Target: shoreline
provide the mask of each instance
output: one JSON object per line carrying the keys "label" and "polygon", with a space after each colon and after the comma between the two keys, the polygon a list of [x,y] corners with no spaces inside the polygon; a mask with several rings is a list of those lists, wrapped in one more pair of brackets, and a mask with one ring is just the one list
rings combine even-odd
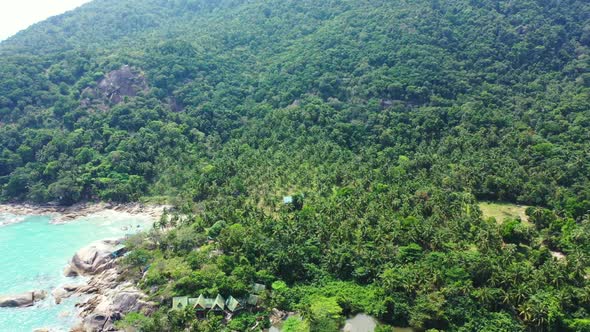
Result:
{"label": "shoreline", "polygon": [[8,203],[4,204],[0,204],[0,214],[7,214],[14,215],[22,218],[16,218],[11,222],[0,223],[0,227],[25,221],[22,217],[28,215],[47,216],[51,218],[50,224],[62,224],[70,222],[76,219],[93,215],[107,212],[126,213],[135,216],[140,215],[144,215],[149,217],[155,221],[159,220],[165,209],[171,208],[171,205],[149,205],[138,203],[117,204],[107,203],[80,203],[69,206],[61,206],[41,204],[14,203]]}
{"label": "shoreline", "polygon": [[[110,310],[114,306],[119,305],[117,294],[121,293],[130,294],[142,305],[135,309],[141,309],[145,306],[149,312],[153,306],[142,292],[132,284],[124,280],[119,280],[120,271],[117,265],[118,258],[112,257],[109,251],[104,262],[104,270],[80,275],[88,279],[83,281],[74,289],[67,292],[67,296],[60,298],[58,303],[54,291],[72,285],[64,284],[52,290],[46,290],[49,297],[56,301],[57,306],[64,298],[75,297],[75,310],[71,313],[77,317],[75,324],[67,328],[72,331],[87,331],[89,326],[91,327],[94,317],[102,317],[105,307]],[[173,206],[167,205],[150,205],[138,203],[119,204],[103,203],[81,203],[70,206],[60,206],[44,204],[9,203],[0,205],[0,215],[7,214],[15,217],[6,222],[0,222],[0,227],[23,222],[30,215],[51,217],[50,223],[58,225],[68,223],[80,218],[96,216],[105,216],[128,215],[132,217],[144,217],[152,221],[158,221],[165,211]],[[79,252],[97,242],[108,242],[108,239],[101,239],[75,250],[72,258],[68,260],[68,266],[71,266],[72,262]],[[42,331],[52,331],[52,329],[38,329]],[[111,319],[109,314],[107,321]],[[118,239],[118,243],[122,240]]]}

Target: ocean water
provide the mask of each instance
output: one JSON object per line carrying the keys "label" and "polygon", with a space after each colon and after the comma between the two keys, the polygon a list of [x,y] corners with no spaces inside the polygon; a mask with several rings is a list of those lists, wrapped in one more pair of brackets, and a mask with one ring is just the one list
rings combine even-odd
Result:
{"label": "ocean water", "polygon": [[[137,216],[109,211],[89,216],[61,225],[51,224],[48,216],[31,216],[19,217],[0,213],[0,295],[17,294],[35,290],[45,290],[48,294],[47,298],[32,307],[24,308],[0,308],[0,332],[29,332],[37,328],[48,328],[52,331],[67,331],[76,321],[77,314],[74,305],[80,299],[76,298],[68,299],[57,305],[51,295],[51,291],[61,285],[80,283],[85,280],[81,278],[68,278],[63,275],[64,268],[77,250],[97,240],[112,238],[118,238],[150,228],[152,221],[146,216]],[[21,222],[9,223],[21,217]]]}

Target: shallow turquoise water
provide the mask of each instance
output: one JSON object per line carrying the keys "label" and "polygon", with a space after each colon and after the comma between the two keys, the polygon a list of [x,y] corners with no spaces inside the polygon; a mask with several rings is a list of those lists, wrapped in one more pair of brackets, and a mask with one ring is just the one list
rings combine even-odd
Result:
{"label": "shallow turquoise water", "polygon": [[[148,228],[152,224],[147,217],[132,216],[125,214],[105,213],[82,218],[73,222],[61,225],[50,224],[50,217],[38,216],[28,216],[20,223],[0,226],[0,294],[16,294],[33,290],[47,290],[48,298],[33,307],[20,309],[8,308],[0,308],[0,332],[10,332],[31,331],[36,328],[51,328],[57,331],[66,331],[75,323],[76,313],[74,306],[78,299],[69,299],[57,306],[50,294],[53,289],[63,284],[80,283],[83,279],[67,278],[63,275],[63,271],[68,262],[77,250],[97,240],[109,238],[119,238],[131,233]],[[0,215],[0,225],[10,219],[21,218],[10,215]]]}

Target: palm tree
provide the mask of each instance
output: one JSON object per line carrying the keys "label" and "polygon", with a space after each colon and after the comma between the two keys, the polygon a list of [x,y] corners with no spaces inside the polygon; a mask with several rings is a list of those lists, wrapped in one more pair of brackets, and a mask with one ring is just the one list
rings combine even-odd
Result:
{"label": "palm tree", "polygon": [[514,287],[509,291],[509,295],[512,303],[513,302],[517,304],[522,303],[527,298],[530,291],[530,289],[527,284],[520,283],[515,287]]}
{"label": "palm tree", "polygon": [[587,287],[577,289],[576,297],[579,299],[577,300],[583,303],[583,304],[588,305],[590,304],[590,286],[585,286]]}
{"label": "palm tree", "polygon": [[473,296],[480,302],[486,306],[491,307],[489,308],[494,309],[495,305],[497,302],[497,298],[499,294],[499,290],[494,288],[486,287],[481,287],[483,288],[476,289],[472,292]]}
{"label": "palm tree", "polygon": [[526,323],[530,323],[533,319],[534,315],[535,315],[533,307],[528,302],[518,307],[518,313],[522,320]]}

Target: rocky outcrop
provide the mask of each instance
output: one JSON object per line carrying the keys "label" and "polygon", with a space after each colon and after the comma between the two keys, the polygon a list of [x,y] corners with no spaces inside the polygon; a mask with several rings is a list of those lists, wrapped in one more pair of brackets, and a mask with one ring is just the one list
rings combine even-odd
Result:
{"label": "rocky outcrop", "polygon": [[63,273],[67,276],[76,276],[81,275],[85,276],[90,275],[94,275],[113,267],[114,261],[112,255],[120,241],[116,240],[100,240],[102,241],[97,241],[79,250],[73,257],[69,265]]}
{"label": "rocky outcrop", "polygon": [[93,332],[98,331],[115,331],[114,323],[125,315],[131,312],[141,312],[145,314],[151,314],[156,308],[156,304],[148,300],[147,296],[135,287],[132,283],[128,282],[118,283],[120,272],[114,268],[105,271],[91,278],[88,284],[88,288],[84,288],[83,293],[89,290],[97,291],[94,295],[85,301],[77,305],[80,309],[80,316],[83,320],[76,329],[78,331]]}
{"label": "rocky outcrop", "polygon": [[280,310],[276,308],[273,308],[270,313],[269,315],[269,319],[271,323],[272,326],[276,326],[280,325],[282,321],[286,320],[289,317],[296,314],[293,312],[289,312]]}
{"label": "rocky outcrop", "polygon": [[53,290],[51,294],[54,299],[56,304],[60,304],[64,298],[68,298],[75,295],[84,294],[91,294],[97,292],[97,289],[87,284],[76,284],[74,285],[64,285]]}
{"label": "rocky outcrop", "polygon": [[551,256],[557,260],[564,260],[566,259],[566,255],[564,253],[557,251],[550,251]]}
{"label": "rocky outcrop", "polygon": [[51,292],[57,302],[67,297],[85,295],[86,300],[76,305],[80,310],[81,323],[73,330],[88,332],[115,331],[114,323],[130,312],[142,312],[148,315],[155,310],[156,304],[149,301],[146,295],[129,282],[122,282],[120,277],[121,273],[116,265],[117,259],[112,253],[120,242],[116,240],[101,240],[93,243],[77,252],[72,259],[69,266],[66,270],[66,275],[92,276],[86,285],[65,285]]}
{"label": "rocky outcrop", "polygon": [[45,299],[46,295],[46,291],[32,291],[30,292],[13,295],[0,296],[0,307],[26,307],[34,305],[38,301]]}
{"label": "rocky outcrop", "polygon": [[124,101],[126,97],[135,97],[139,92],[148,90],[147,80],[142,72],[137,69],[126,65],[118,69],[108,73],[98,83],[95,88],[87,87],[82,93],[82,107],[95,107],[104,110],[108,109],[110,106],[118,104]]}

